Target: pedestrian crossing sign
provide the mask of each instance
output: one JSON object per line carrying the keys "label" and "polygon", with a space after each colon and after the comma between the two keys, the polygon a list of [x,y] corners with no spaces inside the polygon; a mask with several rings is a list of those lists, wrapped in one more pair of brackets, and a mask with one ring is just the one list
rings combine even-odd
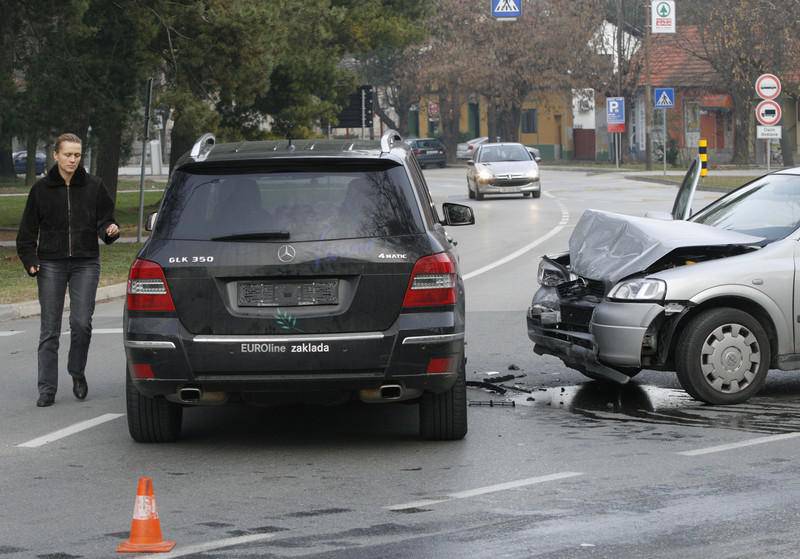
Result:
{"label": "pedestrian crossing sign", "polygon": [[492,9],[492,17],[499,19],[515,19],[521,17],[521,4],[523,0],[490,0]]}
{"label": "pedestrian crossing sign", "polygon": [[675,97],[674,88],[655,88],[654,100],[655,102],[655,108],[662,109],[673,108],[675,104]]}

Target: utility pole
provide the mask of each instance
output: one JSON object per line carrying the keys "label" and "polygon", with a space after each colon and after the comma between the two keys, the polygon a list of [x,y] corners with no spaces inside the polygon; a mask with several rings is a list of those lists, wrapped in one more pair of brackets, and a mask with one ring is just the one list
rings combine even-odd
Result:
{"label": "utility pole", "polygon": [[[616,19],[617,27],[616,31],[617,47],[617,96],[622,97],[622,64],[623,56],[622,52],[623,36],[624,19],[623,0],[617,0],[616,11],[617,15]],[[615,151],[618,150],[617,157],[617,168],[622,158],[622,140],[624,136],[618,133],[615,142]]]}
{"label": "utility pole", "polygon": [[645,58],[645,147],[646,169],[652,171],[652,149],[651,140],[652,100],[651,81],[649,55],[649,48],[651,33],[651,10],[652,4],[651,0],[644,0],[646,10],[644,54]]}

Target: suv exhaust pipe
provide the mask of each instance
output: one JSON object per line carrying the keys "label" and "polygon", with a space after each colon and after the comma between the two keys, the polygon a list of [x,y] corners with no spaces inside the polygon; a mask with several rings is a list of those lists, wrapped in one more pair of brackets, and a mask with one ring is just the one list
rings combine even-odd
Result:
{"label": "suv exhaust pipe", "polygon": [[358,394],[361,401],[367,403],[379,403],[393,401],[403,401],[417,398],[422,395],[422,390],[412,389],[407,389],[398,384],[386,384],[378,388],[364,389],[360,390]]}
{"label": "suv exhaust pipe", "polygon": [[178,395],[179,399],[183,402],[190,403],[199,403],[202,397],[202,392],[200,388],[194,387],[185,387],[178,390]]}

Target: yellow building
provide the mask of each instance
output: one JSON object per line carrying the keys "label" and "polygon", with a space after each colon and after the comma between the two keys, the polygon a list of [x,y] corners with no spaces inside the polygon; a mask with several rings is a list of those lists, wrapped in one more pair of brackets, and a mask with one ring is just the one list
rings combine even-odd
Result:
{"label": "yellow building", "polygon": [[[523,103],[519,133],[519,141],[523,144],[539,148],[544,159],[548,160],[561,159],[571,159],[573,152],[572,131],[573,121],[571,99],[569,92],[556,92],[552,91],[533,95]],[[488,99],[482,96],[475,97],[461,106],[460,131],[465,139],[488,135]],[[438,103],[435,96],[425,96],[420,99],[418,110],[409,112],[409,135],[419,137],[432,137],[438,135]]]}

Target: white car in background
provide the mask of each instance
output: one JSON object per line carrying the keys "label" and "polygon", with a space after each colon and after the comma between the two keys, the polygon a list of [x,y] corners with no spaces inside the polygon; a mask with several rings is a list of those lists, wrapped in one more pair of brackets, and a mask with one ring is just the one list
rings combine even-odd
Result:
{"label": "white car in background", "polygon": [[467,141],[467,142],[457,144],[457,159],[464,160],[468,160],[472,158],[478,146],[488,141],[488,137],[478,137]]}

